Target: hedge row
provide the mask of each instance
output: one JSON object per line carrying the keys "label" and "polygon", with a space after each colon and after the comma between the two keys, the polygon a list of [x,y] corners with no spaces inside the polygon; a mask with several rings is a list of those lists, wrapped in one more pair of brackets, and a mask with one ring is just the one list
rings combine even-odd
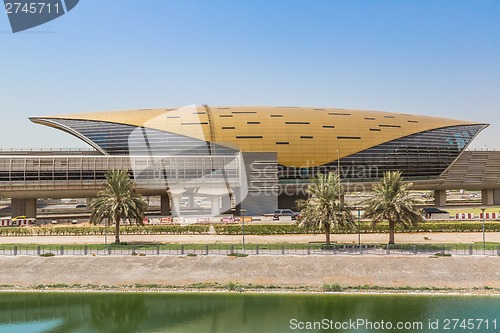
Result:
{"label": "hedge row", "polygon": [[[269,225],[261,224],[263,225],[247,225],[247,223],[244,227],[245,234],[260,235],[292,234],[317,233],[312,230],[307,231],[297,225],[291,224]],[[217,234],[224,235],[235,235],[242,234],[242,225],[215,225],[214,228]]]}
{"label": "hedge row", "polygon": [[[407,230],[397,225],[396,232],[478,232],[482,231],[482,222],[426,222],[421,224],[416,228],[411,228]],[[306,230],[296,225],[279,225],[245,225],[245,234],[264,235],[287,234],[316,234],[321,232],[314,230]],[[361,223],[360,230],[361,233],[388,233],[389,227],[387,223],[380,223],[373,227],[368,223]],[[242,227],[238,225],[217,225],[214,227],[217,234],[228,235],[236,235],[242,233]],[[357,224],[351,228],[338,228],[332,231],[333,234],[356,233],[358,232]],[[489,232],[495,231],[500,232],[500,222],[485,222],[485,230]]]}
{"label": "hedge row", "polygon": [[[99,226],[83,227],[69,227],[6,227],[0,228],[0,236],[59,235],[57,236],[68,235],[74,236],[87,235],[104,235],[106,231],[104,227]],[[120,233],[127,235],[196,234],[208,234],[210,230],[210,226],[206,225],[189,225],[185,226],[175,225],[156,225],[152,226],[120,226]],[[398,226],[395,231],[402,232],[478,232],[482,231],[482,222],[426,222],[421,224],[416,228],[405,230]],[[314,230],[307,230],[296,225],[292,224],[249,224],[244,226],[245,234],[260,235],[293,234],[316,234],[321,232]],[[225,235],[237,235],[242,233],[242,225],[215,225],[214,227],[216,234]],[[361,233],[387,233],[389,228],[387,223],[381,223],[373,228],[370,223],[362,223],[360,227]],[[485,230],[489,232],[500,232],[500,222],[485,222]],[[331,231],[333,233],[358,233],[357,224],[352,228],[340,228]],[[109,227],[107,233],[114,234],[114,227]]]}
{"label": "hedge row", "polygon": [[153,235],[162,234],[207,234],[210,229],[210,225],[187,225],[183,226],[179,225],[156,225],[152,226],[128,226],[120,228],[120,234],[149,234]]}
{"label": "hedge row", "polygon": [[[101,226],[81,227],[69,227],[10,227],[0,228],[0,236],[27,236],[31,235],[44,236],[61,236],[65,235],[72,236],[99,235],[104,235],[106,232],[106,228]],[[172,225],[157,225],[153,226],[120,226],[120,234],[132,235],[149,234],[153,235],[164,234],[205,234],[209,232],[210,226],[202,225],[190,225],[186,226]],[[107,230],[107,234],[114,234],[115,228],[110,226]]]}

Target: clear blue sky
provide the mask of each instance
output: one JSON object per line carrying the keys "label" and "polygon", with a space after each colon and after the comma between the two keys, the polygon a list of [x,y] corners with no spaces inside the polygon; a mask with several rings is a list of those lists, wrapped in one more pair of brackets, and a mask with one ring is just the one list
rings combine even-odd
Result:
{"label": "clear blue sky", "polygon": [[207,103],[213,105],[276,105],[356,108],[431,115],[490,123],[490,127],[477,138],[473,147],[500,149],[500,0],[469,1],[411,0],[247,0],[82,0],[71,12],[47,24],[25,32],[12,34],[6,15],[0,11],[0,108],[3,126],[0,132],[0,147],[86,147],[83,143],[62,132],[28,122],[29,116],[121,109],[173,106]]}

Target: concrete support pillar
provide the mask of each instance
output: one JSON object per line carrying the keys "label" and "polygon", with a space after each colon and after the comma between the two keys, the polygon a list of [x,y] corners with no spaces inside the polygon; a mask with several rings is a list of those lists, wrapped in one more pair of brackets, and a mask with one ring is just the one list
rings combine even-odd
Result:
{"label": "concrete support pillar", "polygon": [[229,211],[230,211],[231,207],[231,199],[229,195],[224,195],[226,196],[222,196],[222,212],[225,213]]}
{"label": "concrete support pillar", "polygon": [[180,216],[180,202],[181,196],[171,196],[171,215],[172,217],[176,217]]}
{"label": "concrete support pillar", "polygon": [[165,194],[160,196],[160,203],[161,215],[169,215],[171,214],[170,209],[171,209],[171,205],[169,196]]}
{"label": "concrete support pillar", "polygon": [[492,189],[487,189],[485,190],[481,190],[482,200],[482,205],[485,205],[490,206],[494,205],[494,190]]}
{"label": "concrete support pillar", "polygon": [[435,190],[434,193],[434,202],[435,206],[440,207],[445,207],[446,205],[446,200],[447,196],[446,194],[446,190]]}
{"label": "concrete support pillar", "polygon": [[167,193],[170,199],[170,203],[171,215],[173,217],[179,217],[181,213],[181,208],[180,201],[183,196],[185,192],[185,189],[181,188],[177,188],[173,187],[175,188],[169,188]]}
{"label": "concrete support pillar", "polygon": [[14,217],[24,215],[26,214],[26,200],[24,199],[18,199],[12,198],[11,201],[11,217]]}
{"label": "concrete support pillar", "polygon": [[188,208],[190,209],[194,209],[195,207],[195,198],[193,194],[189,195],[188,196]]}
{"label": "concrete support pillar", "polygon": [[216,216],[220,215],[221,210],[220,207],[220,196],[212,196],[211,199],[211,214],[212,216]]}
{"label": "concrete support pillar", "polygon": [[36,198],[24,199],[17,199],[13,198],[12,200],[11,198],[11,217],[22,216],[26,216],[30,218],[36,218],[37,216],[37,200]]}
{"label": "concrete support pillar", "polygon": [[493,192],[493,199],[494,205],[500,205],[500,189],[495,189]]}
{"label": "concrete support pillar", "polygon": [[25,199],[26,204],[25,215],[29,218],[36,218],[37,216],[37,199],[35,198],[31,198],[29,199]]}

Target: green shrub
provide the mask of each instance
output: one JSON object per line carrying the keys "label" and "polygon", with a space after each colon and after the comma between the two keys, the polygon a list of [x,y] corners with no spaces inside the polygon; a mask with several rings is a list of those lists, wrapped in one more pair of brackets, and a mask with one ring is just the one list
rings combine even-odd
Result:
{"label": "green shrub", "polygon": [[[301,228],[297,225],[289,224],[268,224],[270,225],[262,224],[257,225],[245,225],[244,230],[245,234],[262,235],[290,234],[318,233],[310,230],[308,233],[305,229]],[[214,228],[217,234],[226,235],[235,235],[242,234],[242,227],[239,225],[215,225]]]}
{"label": "green shrub", "polygon": [[239,257],[248,257],[248,254],[244,253],[231,253],[226,256]]}
{"label": "green shrub", "polygon": [[229,281],[226,285],[226,289],[232,291],[242,291],[242,286],[236,283]]}
{"label": "green shrub", "polygon": [[332,284],[324,284],[323,286],[323,290],[329,292],[338,292],[342,291],[342,287],[338,283],[334,283]]}

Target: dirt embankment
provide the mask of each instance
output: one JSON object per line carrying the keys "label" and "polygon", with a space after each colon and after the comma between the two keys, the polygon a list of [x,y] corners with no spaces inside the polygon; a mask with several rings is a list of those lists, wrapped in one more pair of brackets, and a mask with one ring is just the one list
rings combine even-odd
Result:
{"label": "dirt embankment", "polygon": [[395,288],[407,286],[415,288],[433,287],[444,288],[500,288],[500,257],[485,257],[473,256],[432,258],[423,256],[416,257],[402,256],[339,256],[252,256],[241,258],[222,256],[200,256],[194,257],[162,256],[130,257],[126,256],[106,257],[54,257],[48,258],[24,256],[10,257],[0,257],[0,284],[18,286],[25,288],[41,285],[65,284],[70,285],[78,284],[82,285],[119,286],[143,284],[186,286],[198,283],[217,283],[224,285],[231,282],[241,284],[320,288],[326,283],[330,284],[337,283],[343,286],[353,286],[366,285]]}

